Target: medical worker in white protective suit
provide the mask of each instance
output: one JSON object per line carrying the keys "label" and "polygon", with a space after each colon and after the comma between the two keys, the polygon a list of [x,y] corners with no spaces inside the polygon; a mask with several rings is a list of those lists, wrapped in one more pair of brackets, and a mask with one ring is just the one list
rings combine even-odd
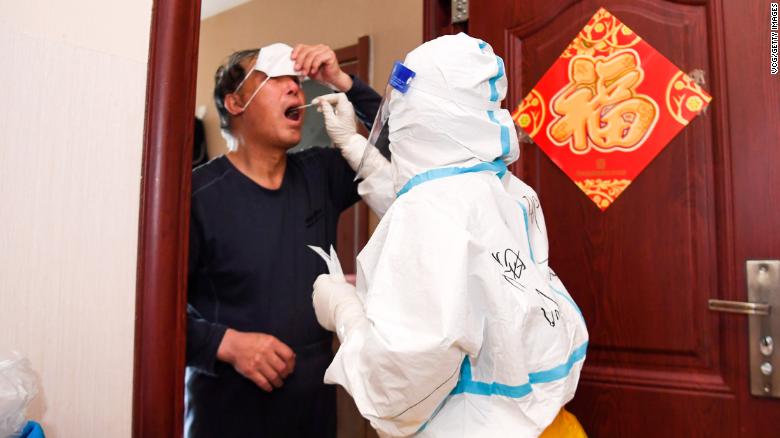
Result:
{"label": "medical worker in white protective suit", "polygon": [[[325,375],[325,382],[342,385],[353,397],[359,409],[381,436],[460,437],[537,437],[554,421],[559,424],[563,407],[574,395],[589,339],[581,312],[548,264],[548,246],[544,220],[535,191],[507,171],[506,165],[518,159],[519,148],[511,115],[499,106],[508,88],[503,63],[486,43],[463,34],[441,37],[414,49],[394,70],[389,93],[372,130],[383,124],[389,135],[390,161],[370,157],[374,141],[369,143],[361,176],[367,179],[384,173],[393,192],[383,194],[381,178],[366,193],[375,210],[388,208],[372,237],[358,257],[357,289],[337,276],[321,275],[314,284],[313,302],[319,323],[337,333],[342,345]],[[353,147],[359,156],[367,141],[355,134],[348,101],[335,95],[320,100],[330,135],[343,152]],[[360,161],[345,154],[354,167]]]}

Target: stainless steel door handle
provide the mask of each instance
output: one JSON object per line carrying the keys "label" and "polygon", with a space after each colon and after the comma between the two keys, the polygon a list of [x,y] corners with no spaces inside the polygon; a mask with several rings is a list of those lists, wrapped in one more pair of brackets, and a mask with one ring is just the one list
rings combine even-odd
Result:
{"label": "stainless steel door handle", "polygon": [[714,299],[710,299],[708,302],[710,310],[714,311],[750,315],[755,315],[764,316],[769,315],[771,308],[769,304],[762,303],[748,302],[733,301]]}
{"label": "stainless steel door handle", "polygon": [[[748,315],[748,334],[750,382],[750,391],[752,396],[780,398],[780,351],[774,348],[774,339],[780,339],[780,260],[746,260],[747,302],[712,299],[708,301],[709,310]],[[773,306],[775,311],[771,312]]]}

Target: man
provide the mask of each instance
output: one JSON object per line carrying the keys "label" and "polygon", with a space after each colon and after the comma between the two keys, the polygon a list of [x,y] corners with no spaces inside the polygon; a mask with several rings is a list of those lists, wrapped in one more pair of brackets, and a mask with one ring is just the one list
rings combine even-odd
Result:
{"label": "man", "polygon": [[214,97],[230,152],[193,171],[189,274],[187,360],[188,369],[186,427],[188,437],[335,437],[335,390],[323,384],[323,374],[331,358],[331,334],[319,327],[310,304],[311,284],[317,275],[326,271],[325,264],[306,245],[326,248],[335,243],[338,215],[358,200],[354,173],[335,149],[314,148],[288,156],[287,151],[300,141],[305,99],[300,84],[302,74],[346,92],[365,121],[372,121],[381,98],[365,84],[341,71],[334,52],[325,45],[291,47],[276,43],[258,50],[238,51],[216,72]]}
{"label": "man", "polygon": [[[557,437],[584,437],[575,418],[561,408],[573,397],[588,344],[587,330],[580,311],[548,263],[548,245],[543,215],[534,191],[506,170],[519,156],[519,147],[510,113],[499,105],[508,89],[502,61],[485,42],[461,34],[441,37],[415,49],[395,67],[379,114],[388,115],[374,121],[372,133],[386,129],[391,153],[387,173],[396,196],[358,259],[357,288],[334,276],[322,274],[314,284],[313,304],[319,323],[338,334],[342,344],[325,377],[325,382],[340,384],[352,395],[360,412],[382,436],[457,437],[536,437],[544,432]],[[358,143],[354,131],[333,138],[334,142]],[[326,102],[338,106],[350,105],[342,97]],[[368,136],[379,145],[382,135]]]}

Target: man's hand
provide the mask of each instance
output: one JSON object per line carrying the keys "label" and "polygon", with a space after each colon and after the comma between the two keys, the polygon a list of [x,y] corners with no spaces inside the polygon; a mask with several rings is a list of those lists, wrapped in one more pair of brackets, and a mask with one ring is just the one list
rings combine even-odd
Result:
{"label": "man's hand", "polygon": [[295,69],[315,80],[327,83],[335,87],[342,92],[348,91],[352,86],[352,78],[340,69],[335,52],[328,46],[322,44],[316,45],[312,45],[298,44],[294,49],[290,58],[295,62]]}
{"label": "man's hand", "polygon": [[287,378],[289,374],[293,372],[295,364],[295,353],[286,345],[273,336],[262,333],[251,333],[239,332],[228,328],[217,351],[217,359],[232,364],[239,373],[249,379],[266,392],[271,392],[275,388],[280,388],[283,384],[283,379]]}

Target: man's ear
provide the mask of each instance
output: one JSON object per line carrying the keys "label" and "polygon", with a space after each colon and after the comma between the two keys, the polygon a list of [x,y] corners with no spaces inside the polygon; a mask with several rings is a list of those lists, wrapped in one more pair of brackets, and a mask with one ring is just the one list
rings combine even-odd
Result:
{"label": "man's ear", "polygon": [[234,93],[231,93],[224,96],[223,104],[226,109],[232,116],[236,116],[240,115],[243,111],[243,105],[240,98],[238,94]]}

